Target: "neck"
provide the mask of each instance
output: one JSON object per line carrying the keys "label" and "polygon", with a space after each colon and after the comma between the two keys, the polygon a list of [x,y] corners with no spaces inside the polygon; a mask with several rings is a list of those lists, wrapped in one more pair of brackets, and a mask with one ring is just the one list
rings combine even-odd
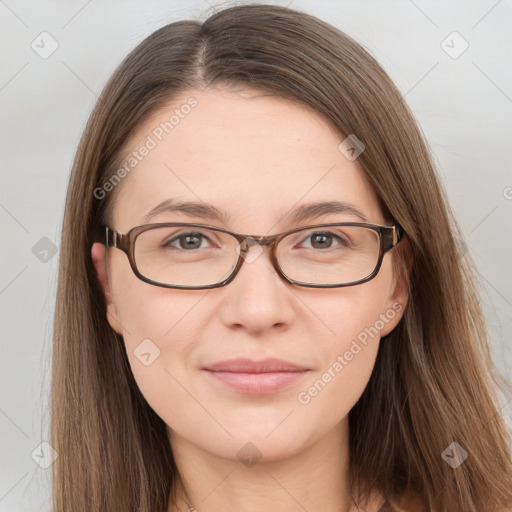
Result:
{"label": "neck", "polygon": [[170,503],[168,512],[188,511],[211,512],[222,510],[243,510],[249,512],[261,512],[271,510],[321,510],[327,512],[347,512],[351,509],[352,499],[348,486],[349,467],[348,450],[348,418],[346,418],[322,438],[298,452],[276,460],[261,460],[249,466],[240,461],[222,457],[206,451],[188,441],[174,431],[169,432],[170,442],[180,477],[176,482],[173,490],[177,503]]}

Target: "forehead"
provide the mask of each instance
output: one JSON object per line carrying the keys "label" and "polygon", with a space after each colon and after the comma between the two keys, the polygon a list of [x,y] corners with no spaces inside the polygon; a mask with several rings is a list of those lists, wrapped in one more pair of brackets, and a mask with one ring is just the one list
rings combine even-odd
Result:
{"label": "forehead", "polygon": [[158,204],[170,198],[210,203],[229,213],[230,219],[236,219],[230,227],[234,229],[251,220],[254,228],[258,224],[262,228],[278,221],[277,217],[299,204],[317,201],[344,201],[359,206],[371,220],[377,221],[380,216],[377,197],[370,186],[358,161],[348,159],[338,147],[345,138],[316,111],[299,103],[256,90],[207,89],[203,91],[188,90],[176,97],[139,126],[125,146],[123,163],[131,161],[132,165],[118,190],[119,195],[114,207],[113,217],[118,229],[144,223],[144,216]]}

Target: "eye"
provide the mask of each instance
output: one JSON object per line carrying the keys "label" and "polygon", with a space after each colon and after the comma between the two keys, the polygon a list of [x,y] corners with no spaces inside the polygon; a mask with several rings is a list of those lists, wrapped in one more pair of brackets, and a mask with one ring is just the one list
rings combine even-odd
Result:
{"label": "eye", "polygon": [[318,231],[310,234],[304,240],[313,240],[309,248],[318,249],[330,249],[335,241],[339,248],[348,248],[350,245],[350,241],[345,237],[341,237],[331,232],[325,231]]}
{"label": "eye", "polygon": [[[174,248],[174,249],[190,251],[190,250],[204,248],[201,243],[203,241],[210,240],[207,236],[201,233],[197,232],[189,232],[187,233],[183,233],[168,240],[164,240],[160,245],[164,248]],[[180,246],[176,247],[175,243]]]}

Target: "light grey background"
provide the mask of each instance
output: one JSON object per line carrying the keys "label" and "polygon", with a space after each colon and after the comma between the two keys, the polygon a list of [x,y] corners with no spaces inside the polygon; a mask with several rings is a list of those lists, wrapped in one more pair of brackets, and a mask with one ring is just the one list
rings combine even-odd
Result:
{"label": "light grey background", "polygon": [[[49,469],[42,469],[34,460],[46,460],[48,448],[37,448],[48,436],[48,398],[52,323],[59,252],[52,258],[49,242],[58,245],[67,183],[74,153],[87,118],[102,87],[122,58],[147,35],[169,22],[190,18],[204,19],[216,9],[232,4],[207,1],[28,1],[0,0],[2,64],[0,68],[1,152],[0,222],[2,230],[0,285],[1,336],[0,413],[0,511],[49,510]],[[420,123],[465,236],[468,250],[476,262],[482,281],[482,299],[492,339],[492,354],[501,374],[511,375],[512,289],[511,255],[512,185],[510,138],[512,124],[511,1],[428,1],[424,0],[366,1],[293,1],[290,6],[313,14],[337,26],[359,41],[375,56],[401,90]],[[43,59],[30,45],[43,45],[40,34],[46,30],[58,43],[57,51]],[[511,396],[501,396],[504,416],[511,422]],[[50,48],[50,39],[45,39],[45,50]],[[289,0],[275,2],[287,6]]]}

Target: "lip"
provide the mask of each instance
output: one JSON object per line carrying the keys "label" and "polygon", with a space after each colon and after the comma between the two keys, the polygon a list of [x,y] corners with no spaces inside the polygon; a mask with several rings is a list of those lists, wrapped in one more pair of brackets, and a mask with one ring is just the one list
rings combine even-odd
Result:
{"label": "lip", "polygon": [[239,358],[218,362],[207,366],[203,369],[210,371],[217,372],[255,373],[286,372],[305,371],[309,369],[284,360],[274,358],[270,358],[259,361],[255,361],[245,358]]}
{"label": "lip", "polygon": [[203,368],[205,372],[219,383],[241,393],[256,395],[262,395],[274,393],[280,390],[290,386],[304,377],[310,370],[287,361],[272,358],[259,361],[255,361],[248,359],[235,359],[218,362]]}

